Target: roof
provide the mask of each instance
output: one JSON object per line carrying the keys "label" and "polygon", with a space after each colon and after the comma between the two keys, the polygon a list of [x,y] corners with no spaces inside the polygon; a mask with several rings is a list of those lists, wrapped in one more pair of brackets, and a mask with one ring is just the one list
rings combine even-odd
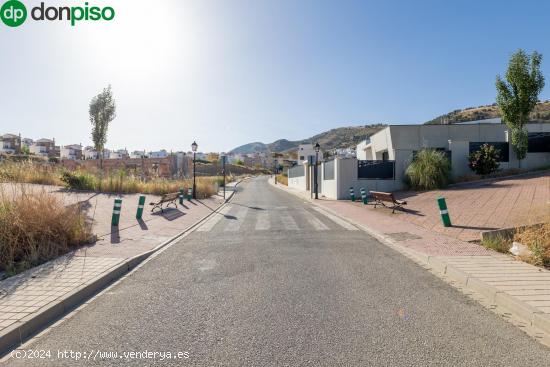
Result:
{"label": "roof", "polygon": [[14,139],[19,138],[19,136],[14,134],[10,134],[8,133],[1,136],[2,139]]}
{"label": "roof", "polygon": [[41,138],[43,139],[39,139],[34,142],[38,143],[53,143],[53,140],[45,138]]}

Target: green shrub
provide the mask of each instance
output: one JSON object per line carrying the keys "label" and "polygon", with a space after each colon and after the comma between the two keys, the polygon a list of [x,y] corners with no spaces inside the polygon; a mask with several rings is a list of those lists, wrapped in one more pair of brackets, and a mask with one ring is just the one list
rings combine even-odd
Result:
{"label": "green shrub", "polygon": [[481,241],[481,245],[489,249],[491,249],[498,252],[504,253],[508,253],[509,250],[511,246],[511,242],[510,239],[507,239],[503,237],[497,236],[495,237],[489,237],[485,238]]}
{"label": "green shrub", "polygon": [[79,190],[96,190],[96,183],[97,179],[92,175],[86,172],[80,171],[64,171],[61,175],[61,180],[65,183],[68,188]]}
{"label": "green shrub", "polygon": [[499,166],[500,151],[493,146],[489,144],[483,144],[478,151],[470,153],[469,158],[469,168],[477,174],[484,176],[495,172],[498,170]]}
{"label": "green shrub", "polygon": [[451,170],[451,165],[449,160],[445,153],[431,149],[424,149],[419,151],[414,159],[405,172],[407,181],[412,188],[418,190],[430,190],[444,187],[448,184]]}

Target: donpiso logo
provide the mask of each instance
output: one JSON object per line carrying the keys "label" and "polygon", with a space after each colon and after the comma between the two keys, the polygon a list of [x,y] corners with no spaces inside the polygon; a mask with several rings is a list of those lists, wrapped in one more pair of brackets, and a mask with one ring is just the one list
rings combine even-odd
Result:
{"label": "donpiso logo", "polygon": [[[75,26],[76,22],[83,21],[98,21],[102,20],[107,21],[114,19],[115,15],[115,10],[109,6],[104,7],[90,6],[88,2],[84,2],[84,6],[61,6],[57,7],[53,6],[46,6],[44,2],[41,2],[40,6],[33,7],[30,11],[30,16],[33,21],[69,21],[71,26]],[[0,9],[0,17],[6,26],[17,27],[23,24],[27,17],[27,10],[24,4],[18,0],[9,0],[4,3]]]}
{"label": "donpiso logo", "polygon": [[5,25],[12,27],[17,27],[24,23],[27,17],[27,10],[24,4],[17,0],[10,0],[5,2],[0,9],[0,17]]}

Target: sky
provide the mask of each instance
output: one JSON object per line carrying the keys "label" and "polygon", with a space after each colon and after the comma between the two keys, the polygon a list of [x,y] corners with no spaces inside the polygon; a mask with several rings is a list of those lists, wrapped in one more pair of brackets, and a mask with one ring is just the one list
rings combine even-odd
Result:
{"label": "sky", "polygon": [[[0,133],[19,133],[28,138],[56,138],[56,144],[91,144],[88,108],[90,99],[110,83],[117,103],[117,116],[109,128],[107,147],[114,149],[143,150],[188,150],[195,139],[201,151],[227,151],[242,144],[258,141],[268,143],[281,138],[292,140],[304,139],[331,128],[374,123],[418,124],[455,109],[492,103],[496,100],[494,82],[497,74],[504,74],[510,54],[521,47],[529,52],[537,50],[547,57],[542,64],[543,75],[550,78],[550,1],[450,1],[254,0],[87,0],[91,6],[113,6],[116,15],[112,21],[80,22],[73,27],[66,21],[33,21],[28,18],[22,26],[13,29],[0,22],[0,68],[3,72],[0,91]],[[46,6],[84,6],[84,1],[48,0]],[[550,99],[550,80],[542,94],[540,99]],[[41,2],[21,0],[29,10]]]}

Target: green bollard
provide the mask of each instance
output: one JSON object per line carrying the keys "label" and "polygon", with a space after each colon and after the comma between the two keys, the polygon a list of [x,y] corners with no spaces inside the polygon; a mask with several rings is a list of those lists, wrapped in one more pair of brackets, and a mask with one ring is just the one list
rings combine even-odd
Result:
{"label": "green bollard", "polygon": [[443,227],[450,227],[452,226],[446,203],[445,198],[441,197],[437,199],[438,204],[443,225],[445,226]]}
{"label": "green bollard", "polygon": [[118,198],[114,200],[114,205],[112,217],[112,226],[118,226],[119,224],[121,209],[122,203],[122,199]]}
{"label": "green bollard", "polygon": [[350,187],[349,192],[350,190],[350,195],[352,202],[355,202],[356,198],[355,199],[354,188],[352,187]]}
{"label": "green bollard", "polygon": [[364,188],[360,188],[361,196],[364,204],[368,204],[368,198],[367,200],[366,190],[365,192]]}
{"label": "green bollard", "polygon": [[136,215],[136,219],[142,219],[143,210],[144,210],[145,201],[146,197],[144,195],[140,195],[138,203],[137,211]]}
{"label": "green bollard", "polygon": [[191,201],[192,197],[192,190],[193,192],[192,188],[188,188],[188,195],[187,197],[188,201]]}
{"label": "green bollard", "polygon": [[182,187],[179,191],[179,204],[182,205],[183,205],[185,194],[184,195],[184,190]]}

